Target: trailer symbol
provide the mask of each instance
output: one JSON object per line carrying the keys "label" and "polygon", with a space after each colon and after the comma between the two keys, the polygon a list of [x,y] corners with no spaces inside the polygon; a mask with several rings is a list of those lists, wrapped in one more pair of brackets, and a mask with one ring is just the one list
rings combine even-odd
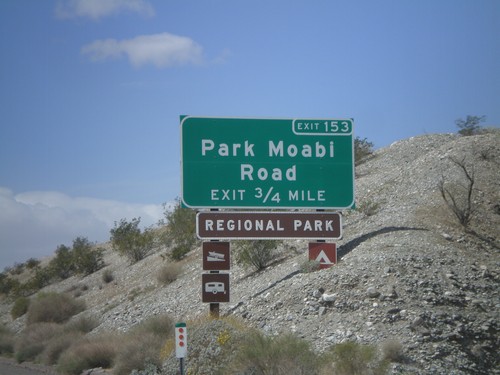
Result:
{"label": "trailer symbol", "polygon": [[207,293],[211,293],[216,294],[221,293],[226,294],[224,283],[220,282],[207,282],[209,283],[205,283],[205,292]]}
{"label": "trailer symbol", "polygon": [[[202,273],[202,283],[201,287],[202,291],[202,301],[205,303],[213,303],[230,302],[230,286],[229,273]],[[216,264],[222,264],[220,263],[213,263]]]}

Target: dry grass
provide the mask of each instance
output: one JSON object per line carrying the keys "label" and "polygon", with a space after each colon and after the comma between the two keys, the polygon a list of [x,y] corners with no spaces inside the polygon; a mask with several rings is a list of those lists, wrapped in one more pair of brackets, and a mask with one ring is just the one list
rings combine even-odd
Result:
{"label": "dry grass", "polygon": [[69,332],[65,332],[64,334],[56,336],[49,340],[40,356],[41,362],[47,365],[56,365],[60,357],[73,343],[77,342],[82,339],[82,333],[77,331],[71,331]]}
{"label": "dry grass", "polygon": [[178,263],[169,263],[161,268],[158,272],[157,275],[157,280],[158,280],[160,284],[165,285],[169,284],[176,280],[180,275],[182,272],[182,266]]}
{"label": "dry grass", "polygon": [[103,335],[90,338],[84,338],[74,344],[60,356],[56,370],[65,375],[79,375],[85,370],[99,367],[106,368],[111,368],[121,343],[123,339],[116,335]]}
{"label": "dry grass", "polygon": [[396,340],[389,340],[385,342],[381,346],[383,358],[384,359],[391,362],[400,362],[402,361],[404,357],[403,352],[403,347],[400,341]]}
{"label": "dry grass", "polygon": [[63,327],[55,323],[45,323],[35,323],[28,326],[26,328],[21,334],[17,340],[15,346],[15,357],[18,363],[26,361],[35,361],[42,355],[48,344],[53,338],[62,335]]}
{"label": "dry grass", "polygon": [[14,336],[12,332],[2,325],[0,323],[0,355],[9,355],[13,353],[14,351]]}
{"label": "dry grass", "polygon": [[144,370],[149,363],[159,368],[162,362],[161,357],[162,347],[169,338],[173,336],[174,330],[174,321],[167,315],[161,315],[159,316],[151,317],[135,327],[126,335],[126,342],[119,351],[116,358],[116,364],[113,370],[113,375],[129,375],[133,369]]}

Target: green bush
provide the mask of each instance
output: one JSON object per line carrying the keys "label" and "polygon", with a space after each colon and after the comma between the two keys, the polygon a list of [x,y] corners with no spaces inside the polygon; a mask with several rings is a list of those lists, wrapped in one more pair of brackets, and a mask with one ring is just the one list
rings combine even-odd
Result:
{"label": "green bush", "polygon": [[198,242],[196,235],[196,212],[192,209],[182,207],[180,201],[178,201],[172,211],[165,209],[164,214],[167,224],[167,228],[162,234],[161,238],[164,245],[171,249],[169,257],[174,260],[181,260]]}
{"label": "green bush", "polygon": [[13,319],[16,319],[24,315],[28,310],[29,305],[30,303],[30,299],[26,297],[18,297],[15,301],[12,307],[11,311],[11,315]]}
{"label": "green bush", "polygon": [[113,281],[114,281],[114,275],[112,271],[113,270],[107,269],[103,272],[102,277],[103,282],[107,284]]}
{"label": "green bush", "polygon": [[26,283],[20,284],[16,291],[16,295],[25,296],[31,295],[35,293],[44,287],[50,284],[54,278],[53,270],[49,266],[44,268],[36,268],[35,273]]}
{"label": "green bush", "polygon": [[289,334],[272,337],[268,337],[256,331],[249,334],[241,346],[235,360],[226,373],[245,373],[259,375],[311,375],[318,374],[319,364],[318,358],[310,346],[308,342],[293,335]]}
{"label": "green bush", "polygon": [[76,300],[68,295],[64,294],[50,293],[43,293],[31,302],[27,314],[27,325],[43,322],[63,323],[69,320],[73,316],[85,309],[84,303]]}
{"label": "green bush", "polygon": [[134,263],[143,259],[149,254],[154,247],[155,243],[155,236],[152,229],[146,229],[143,231],[139,228],[140,218],[134,218],[129,222],[125,219],[121,219],[119,223],[115,222],[114,228],[110,232],[111,236],[112,248],[123,256],[128,257],[131,262]]}
{"label": "green bush", "polygon": [[388,362],[378,358],[376,347],[369,345],[365,345],[354,342],[345,342],[334,346],[329,352],[324,355],[324,359],[323,374],[332,373],[339,375],[382,375],[387,373],[388,367]]}
{"label": "green bush", "polygon": [[8,275],[4,273],[0,273],[0,294],[8,295],[14,292],[19,289],[20,285],[20,282],[16,279],[14,279],[8,276]]}
{"label": "green bush", "polygon": [[358,165],[362,163],[366,158],[372,154],[373,154],[373,143],[368,141],[366,138],[362,139],[360,137],[356,137],[354,140],[354,152],[355,164]]}
{"label": "green bush", "polygon": [[89,242],[87,238],[82,237],[78,237],[73,241],[72,256],[72,262],[76,273],[85,275],[89,275],[99,270],[104,266],[103,255],[104,249],[99,247],[96,248],[93,244]]}
{"label": "green bush", "polygon": [[275,240],[260,240],[256,241],[238,241],[236,248],[236,262],[246,267],[252,267],[258,271],[267,267],[276,257],[276,250],[281,241]]}
{"label": "green bush", "polygon": [[33,258],[31,258],[26,261],[26,267],[31,270],[39,266],[40,264],[40,260]]}
{"label": "green bush", "polygon": [[57,248],[55,253],[56,255],[49,264],[49,268],[53,276],[65,279],[76,274],[89,275],[99,270],[104,266],[103,257],[104,248],[96,247],[85,237],[78,237],[72,241],[73,243],[72,249],[62,244]]}
{"label": "green bush", "polygon": [[73,256],[71,248],[65,245],[59,245],[55,252],[55,257],[50,260],[49,266],[48,266],[54,276],[62,279],[66,279],[74,274],[75,270],[75,266],[73,260]]}

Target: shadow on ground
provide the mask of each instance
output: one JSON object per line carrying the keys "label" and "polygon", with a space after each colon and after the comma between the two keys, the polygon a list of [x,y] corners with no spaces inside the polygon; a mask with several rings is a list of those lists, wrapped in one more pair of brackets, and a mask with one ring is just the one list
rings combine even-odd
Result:
{"label": "shadow on ground", "polygon": [[337,256],[338,260],[343,259],[341,258],[348,254],[358,246],[362,243],[376,236],[383,234],[400,231],[428,231],[424,228],[402,227],[398,227],[392,226],[390,227],[386,227],[363,235],[354,239],[339,247],[337,252]]}

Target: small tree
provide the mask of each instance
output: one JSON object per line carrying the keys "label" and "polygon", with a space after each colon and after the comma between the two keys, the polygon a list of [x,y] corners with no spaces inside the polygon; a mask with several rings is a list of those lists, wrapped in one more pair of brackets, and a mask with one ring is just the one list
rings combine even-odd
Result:
{"label": "small tree", "polygon": [[119,223],[115,222],[114,228],[110,230],[111,236],[112,248],[123,256],[128,257],[132,263],[134,263],[146,257],[154,247],[155,237],[151,229],[146,229],[143,231],[139,228],[140,218],[134,218],[129,222],[125,219],[121,219]]}
{"label": "small tree", "polygon": [[465,163],[465,158],[461,160],[457,160],[453,158],[449,158],[453,163],[461,169],[465,176],[465,185],[454,185],[456,189],[452,190],[445,186],[444,178],[441,179],[438,187],[442,197],[447,205],[452,211],[464,228],[467,228],[475,211],[472,198],[475,182],[474,171],[473,169],[469,170]]}
{"label": "small tree", "polygon": [[458,133],[463,136],[470,136],[479,134],[481,129],[480,123],[485,121],[486,117],[484,116],[472,116],[468,115],[465,120],[461,119],[456,119],[455,123],[459,129]]}
{"label": "small tree", "polygon": [[180,260],[194,247],[197,242],[196,231],[196,212],[192,209],[182,207],[179,200],[172,211],[165,209],[164,214],[167,223],[167,227],[162,238],[165,245],[172,248],[169,256],[175,260]]}
{"label": "small tree", "polygon": [[362,139],[360,137],[356,137],[354,141],[354,150],[355,164],[358,165],[362,163],[366,157],[372,154],[373,154],[373,143],[368,141],[366,138]]}

